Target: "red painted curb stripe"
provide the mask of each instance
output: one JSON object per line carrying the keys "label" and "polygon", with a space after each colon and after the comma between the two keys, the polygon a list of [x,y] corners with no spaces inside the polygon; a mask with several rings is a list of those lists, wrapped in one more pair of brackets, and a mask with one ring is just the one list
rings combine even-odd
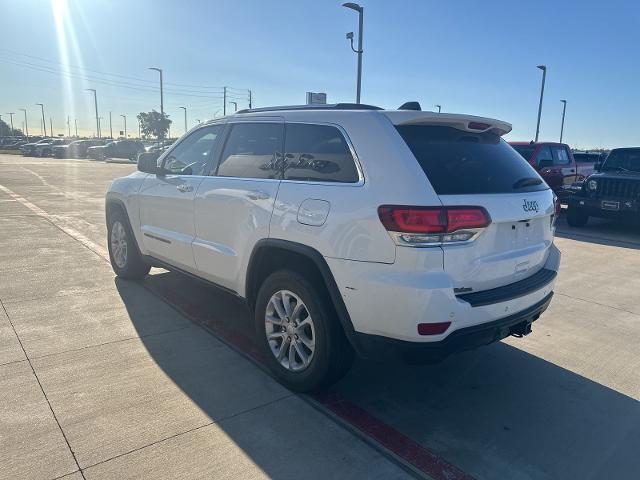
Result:
{"label": "red painted curb stripe", "polygon": [[[473,477],[439,457],[410,438],[384,422],[336,392],[326,392],[310,395],[311,398],[347,423],[375,441],[420,471],[430,476],[436,480],[473,480]],[[264,358],[261,351],[250,337],[228,328],[221,323],[205,316],[193,305],[188,303],[172,287],[162,288],[155,285],[148,285],[152,290],[172,304],[176,306],[185,314],[197,322],[205,325],[217,335],[243,352],[257,363],[264,364]]]}

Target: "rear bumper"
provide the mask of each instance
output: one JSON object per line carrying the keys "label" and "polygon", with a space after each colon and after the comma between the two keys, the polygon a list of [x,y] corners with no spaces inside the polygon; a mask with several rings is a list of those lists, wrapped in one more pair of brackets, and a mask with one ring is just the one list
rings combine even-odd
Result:
{"label": "rear bumper", "polygon": [[429,343],[422,343],[398,340],[376,335],[357,333],[352,341],[356,342],[355,348],[362,356],[372,359],[398,360],[408,363],[437,363],[452,354],[493,343],[514,334],[519,335],[529,333],[531,324],[548,308],[553,296],[553,291],[539,302],[522,311],[494,321],[464,328],[455,331],[441,341]]}

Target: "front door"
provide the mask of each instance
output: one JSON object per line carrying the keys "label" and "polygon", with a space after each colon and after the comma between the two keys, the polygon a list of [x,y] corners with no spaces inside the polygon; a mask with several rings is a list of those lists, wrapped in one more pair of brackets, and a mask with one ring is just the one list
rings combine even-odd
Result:
{"label": "front door", "polygon": [[194,214],[194,202],[195,194],[200,184],[211,169],[211,155],[219,135],[222,131],[224,125],[210,125],[198,129],[180,141],[162,157],[162,174],[148,176],[143,183],[139,194],[140,204],[140,221],[145,249],[151,255],[176,267],[192,272],[196,271],[192,248],[192,243],[195,237]]}
{"label": "front door", "polygon": [[193,243],[195,260],[200,276],[241,294],[244,287],[244,273],[254,246],[258,240],[269,237],[269,225],[281,179],[283,142],[283,122],[275,119],[260,121],[247,121],[228,124],[228,133],[216,173],[204,179],[200,185],[195,200],[195,225],[196,237]]}

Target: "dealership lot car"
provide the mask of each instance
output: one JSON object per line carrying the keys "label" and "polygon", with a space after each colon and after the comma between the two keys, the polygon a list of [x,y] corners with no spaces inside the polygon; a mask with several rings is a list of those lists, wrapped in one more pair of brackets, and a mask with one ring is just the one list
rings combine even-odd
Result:
{"label": "dealership lot car", "polygon": [[640,148],[618,148],[611,151],[602,165],[599,172],[592,174],[584,181],[580,190],[575,197],[570,200],[567,216],[567,221],[571,226],[580,227],[586,224],[590,216],[626,220],[640,220]]}
{"label": "dealership lot car", "polygon": [[550,303],[561,256],[554,244],[555,196],[532,167],[500,138],[512,128],[505,122],[473,116],[404,110],[386,110],[360,105],[340,104],[320,107],[284,107],[250,110],[196,127],[157,159],[152,154],[141,155],[137,173],[115,180],[106,196],[108,243],[112,267],[123,278],[142,278],[153,265],[181,271],[215,284],[245,299],[255,313],[255,322],[269,366],[279,380],[294,390],[313,391],[339,379],[349,369],[354,351],[368,358],[400,358],[410,361],[437,361],[454,352],[490,343],[510,335],[524,336]]}

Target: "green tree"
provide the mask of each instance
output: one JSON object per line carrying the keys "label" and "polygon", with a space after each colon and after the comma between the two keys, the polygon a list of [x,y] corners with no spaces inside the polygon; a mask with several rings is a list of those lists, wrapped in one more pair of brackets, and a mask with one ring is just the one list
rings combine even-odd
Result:
{"label": "green tree", "polygon": [[23,132],[19,129],[13,129],[12,131],[10,125],[3,120],[0,120],[0,137],[9,136],[21,136]]}
{"label": "green tree", "polygon": [[154,110],[150,112],[141,112],[137,116],[140,123],[143,136],[148,137],[150,136],[159,139],[165,138],[172,122],[166,113],[161,113]]}

